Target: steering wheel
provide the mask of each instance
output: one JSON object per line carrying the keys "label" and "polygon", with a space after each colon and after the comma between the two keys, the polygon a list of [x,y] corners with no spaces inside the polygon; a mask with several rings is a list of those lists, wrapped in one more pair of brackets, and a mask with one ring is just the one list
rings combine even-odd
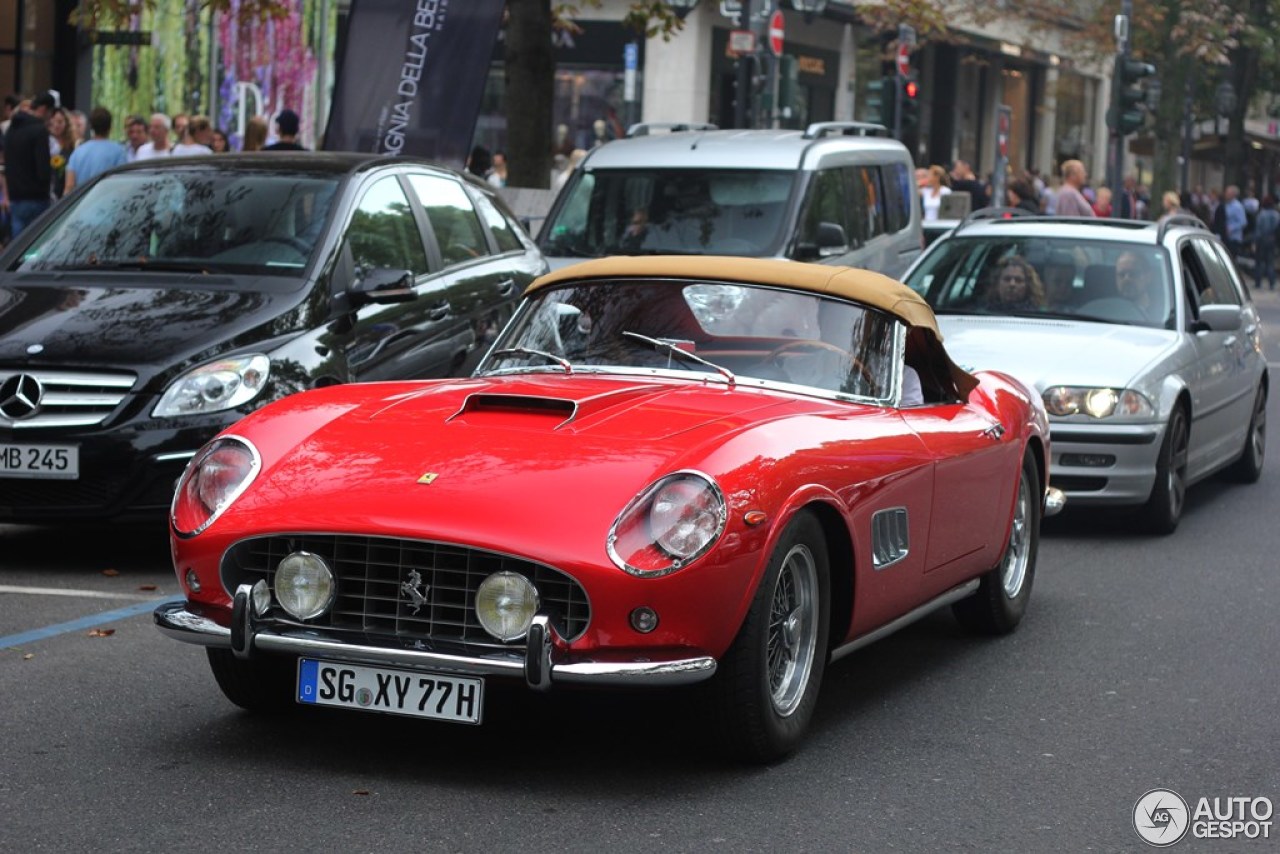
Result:
{"label": "steering wheel", "polygon": [[875,393],[876,385],[870,372],[862,362],[845,349],[821,340],[811,339],[798,339],[785,342],[770,352],[765,360],[765,364],[769,364],[785,371],[785,356],[794,351],[815,351],[832,353],[840,359],[842,363],[849,364],[862,380],[866,387],[868,394]]}

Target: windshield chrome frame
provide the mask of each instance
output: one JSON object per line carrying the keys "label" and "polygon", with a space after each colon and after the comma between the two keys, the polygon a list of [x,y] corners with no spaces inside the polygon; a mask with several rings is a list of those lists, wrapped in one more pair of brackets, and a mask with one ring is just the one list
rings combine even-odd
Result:
{"label": "windshield chrome frame", "polygon": [[[874,307],[850,300],[843,300],[866,311],[884,315],[893,325],[893,341],[890,354],[893,364],[887,395],[880,397],[861,396],[803,385],[736,374],[733,385],[726,384],[723,375],[668,368],[609,365],[583,365],[572,363],[573,371],[567,375],[559,365],[537,365],[481,370],[496,350],[503,337],[501,332],[483,355],[471,376],[475,378],[543,374],[569,378],[602,375],[670,379],[686,382],[695,381],[703,385],[724,387],[727,392],[742,387],[779,392],[835,401],[893,408],[900,408],[905,361],[906,325],[901,319]],[[693,284],[735,285],[810,295],[819,300],[836,298],[814,292],[777,288],[762,284],[714,280],[661,278],[654,281],[674,281]],[[532,311],[536,301],[559,288],[536,291],[534,295],[524,297],[506,326],[513,327]]]}

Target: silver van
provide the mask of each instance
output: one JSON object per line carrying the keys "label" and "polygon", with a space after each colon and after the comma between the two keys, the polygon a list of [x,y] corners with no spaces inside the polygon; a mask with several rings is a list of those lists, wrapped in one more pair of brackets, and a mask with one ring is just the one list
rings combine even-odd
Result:
{"label": "silver van", "polygon": [[635,125],[624,137],[591,150],[556,198],[537,240],[553,269],[584,259],[609,255],[706,254],[789,259],[861,267],[899,278],[922,249],[921,213],[910,152],[879,125],[848,122],[822,122],[801,130],[720,130],[708,125]]}

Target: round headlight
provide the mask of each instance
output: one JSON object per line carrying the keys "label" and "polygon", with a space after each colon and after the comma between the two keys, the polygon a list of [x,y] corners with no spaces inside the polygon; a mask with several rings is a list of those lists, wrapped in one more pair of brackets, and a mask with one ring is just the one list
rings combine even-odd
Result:
{"label": "round headlight", "polygon": [[490,635],[504,642],[513,641],[525,636],[539,605],[537,590],[528,579],[516,573],[503,571],[492,574],[481,583],[476,594],[475,611],[482,626]]}
{"label": "round headlight", "polygon": [[333,574],[324,560],[318,556],[307,552],[299,551],[286,556],[277,566],[274,578],[274,590],[277,601],[291,615],[300,620],[308,620],[327,612],[334,600],[336,593]]}
{"label": "round headlight", "polygon": [[657,577],[677,571],[706,553],[724,532],[727,520],[727,510],[723,493],[711,478],[696,471],[688,470],[669,475],[652,484],[628,504],[616,519],[606,542],[606,548],[613,563],[625,572],[640,577]]}

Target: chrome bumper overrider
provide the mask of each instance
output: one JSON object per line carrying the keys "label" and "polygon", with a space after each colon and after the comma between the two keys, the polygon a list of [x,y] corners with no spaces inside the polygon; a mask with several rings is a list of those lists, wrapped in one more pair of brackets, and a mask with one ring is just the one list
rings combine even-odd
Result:
{"label": "chrome bumper overrider", "polygon": [[178,640],[194,644],[231,649],[240,658],[250,658],[256,651],[301,655],[366,664],[409,667],[469,675],[521,678],[533,689],[548,690],[553,683],[613,686],[639,686],[656,687],[689,684],[710,678],[716,670],[716,661],[708,656],[666,659],[645,659],[571,658],[566,645],[545,614],[536,615],[528,632],[526,651],[478,656],[457,655],[409,648],[362,645],[335,640],[313,632],[281,632],[254,624],[249,585],[242,585],[234,595],[231,629],[188,607],[186,602],[167,602],[154,611],[154,620],[161,632]]}
{"label": "chrome bumper overrider", "polygon": [[1053,487],[1049,487],[1045,492],[1043,512],[1043,517],[1046,518],[1053,516],[1059,513],[1064,509],[1067,499],[1065,493],[1060,489]]}

